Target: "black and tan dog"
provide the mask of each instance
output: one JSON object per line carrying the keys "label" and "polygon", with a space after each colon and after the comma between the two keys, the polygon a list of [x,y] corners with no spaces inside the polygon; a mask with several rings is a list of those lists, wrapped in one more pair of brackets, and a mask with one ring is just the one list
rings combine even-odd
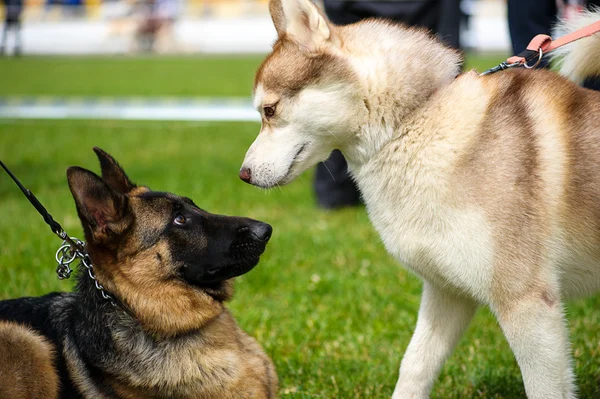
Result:
{"label": "black and tan dog", "polygon": [[114,299],[115,305],[103,298],[86,271],[80,271],[75,292],[50,294],[42,297],[0,301],[0,398],[12,398],[272,398],[276,397],[277,377],[272,363],[256,341],[239,328],[223,303],[233,295],[232,278],[248,272],[257,264],[271,235],[271,227],[267,224],[246,218],[215,215],[201,210],[189,199],[134,185],[111,156],[96,148],[102,170],[102,178],[87,170],[77,167],[68,168],[67,177],[83,227],[88,251],[97,278]]}

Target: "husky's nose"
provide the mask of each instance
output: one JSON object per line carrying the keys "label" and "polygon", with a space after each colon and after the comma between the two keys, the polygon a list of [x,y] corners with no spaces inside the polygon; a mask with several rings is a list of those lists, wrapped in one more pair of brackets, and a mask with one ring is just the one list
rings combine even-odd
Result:
{"label": "husky's nose", "polygon": [[263,242],[267,242],[271,238],[272,232],[272,228],[269,224],[258,222],[253,224],[250,228],[252,238],[256,239]]}
{"label": "husky's nose", "polygon": [[239,175],[240,179],[247,183],[250,183],[251,177],[251,171],[249,168],[245,167],[240,170]]}

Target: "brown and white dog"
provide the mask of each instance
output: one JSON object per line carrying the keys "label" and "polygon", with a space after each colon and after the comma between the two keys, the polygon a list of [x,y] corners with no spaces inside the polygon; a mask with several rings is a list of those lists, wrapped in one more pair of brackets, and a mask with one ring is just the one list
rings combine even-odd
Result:
{"label": "brown and white dog", "polygon": [[[263,189],[288,183],[337,148],[344,153],[365,200],[369,216],[391,255],[425,281],[416,329],[402,361],[394,398],[426,398],[443,364],[481,304],[486,305],[494,312],[521,368],[527,395],[531,398],[576,398],[576,388],[562,301],[600,290],[600,93],[584,89],[551,71],[511,70],[482,77],[474,72],[460,73],[461,56],[426,33],[384,21],[368,20],[344,27],[332,25],[310,0],[273,0],[269,7],[279,38],[256,74],[254,104],[263,117],[260,134],[247,152],[239,177]],[[573,80],[600,74],[600,35],[567,46],[568,59],[563,66]],[[589,13],[570,24],[585,25],[600,19],[600,14]]]}

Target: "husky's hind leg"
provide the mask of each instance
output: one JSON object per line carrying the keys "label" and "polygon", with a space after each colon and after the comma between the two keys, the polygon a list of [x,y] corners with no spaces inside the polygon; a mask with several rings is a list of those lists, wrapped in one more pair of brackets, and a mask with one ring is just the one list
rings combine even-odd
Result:
{"label": "husky's hind leg", "polygon": [[416,328],[403,358],[400,369],[400,375],[392,399],[411,398],[428,398],[430,390],[443,364],[450,354],[470,322],[478,305],[470,299],[458,297],[437,288],[424,281],[422,298]]}
{"label": "husky's hind leg", "polygon": [[58,399],[58,376],[53,364],[54,351],[53,346],[40,336],[25,326],[6,322],[0,322],[0,398],[23,399]]}
{"label": "husky's hind leg", "polygon": [[534,293],[518,301],[493,307],[506,337],[520,367],[528,399],[576,399],[575,377],[572,368],[570,356],[570,345],[561,302],[557,294],[549,292],[540,292],[538,296]]}

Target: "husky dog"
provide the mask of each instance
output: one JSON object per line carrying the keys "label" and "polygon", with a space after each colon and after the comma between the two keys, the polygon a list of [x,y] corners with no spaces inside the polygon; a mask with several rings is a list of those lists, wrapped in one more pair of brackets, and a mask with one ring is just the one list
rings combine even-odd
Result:
{"label": "husky dog", "polygon": [[[303,171],[326,158],[334,148],[343,151],[363,196],[371,220],[389,252],[400,262],[423,279],[424,285],[416,329],[401,363],[393,398],[426,398],[440,370],[480,305],[488,305],[496,316],[520,366],[527,394],[531,398],[576,398],[576,387],[563,308],[564,299],[588,295],[600,289],[600,93],[581,88],[555,72],[518,69],[482,76],[472,71],[460,75],[461,56],[423,31],[373,19],[346,26],[334,26],[310,0],[272,0],[269,7],[279,38],[258,70],[254,86],[254,104],[262,117],[262,129],[247,153],[239,174],[243,181],[265,188],[289,183]],[[571,44],[565,67],[570,78],[580,80],[600,73],[600,35]],[[600,14],[589,13],[574,24],[583,26],[600,19]]]}
{"label": "husky dog", "polygon": [[85,269],[79,271],[77,288],[74,293],[55,293],[36,298],[21,298],[0,301],[0,398],[23,399],[84,398],[274,399],[277,391],[277,378],[273,364],[256,341],[240,329],[223,304],[234,294],[232,278],[250,271],[258,262],[271,236],[272,226],[252,219],[211,214],[199,208],[190,199],[134,185],[111,156],[96,147],[102,170],[102,177],[82,168],[68,168],[67,177],[84,231],[95,277],[112,297],[112,303],[104,298]]}

